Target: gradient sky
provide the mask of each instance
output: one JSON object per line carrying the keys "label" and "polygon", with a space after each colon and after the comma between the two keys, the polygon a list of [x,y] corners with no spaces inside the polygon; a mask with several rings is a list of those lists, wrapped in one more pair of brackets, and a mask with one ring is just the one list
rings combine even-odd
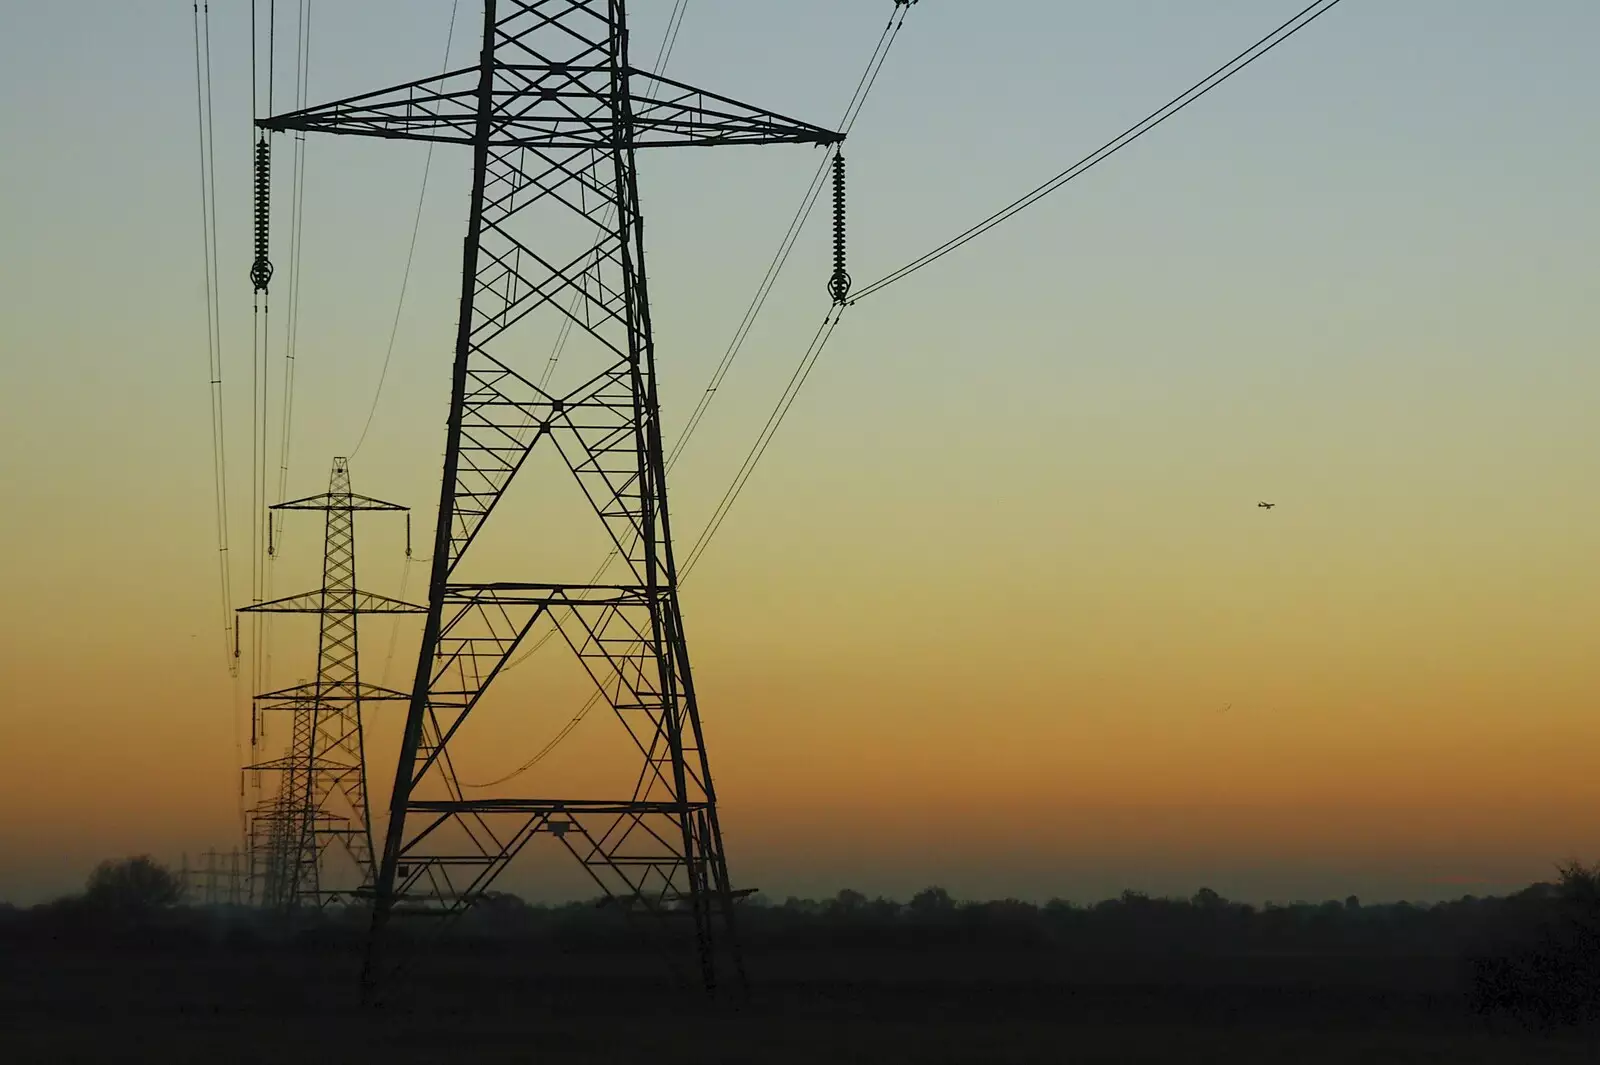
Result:
{"label": "gradient sky", "polygon": [[[1600,819],[1596,541],[1600,531],[1596,248],[1600,7],[1585,0],[1352,0],[1166,126],[999,230],[849,312],[755,479],[684,593],[686,615],[735,879],[772,893],[909,892],[936,881],[959,895],[1094,898],[1126,888],[1186,894],[1204,883],[1240,899],[1437,897],[1507,890],[1548,875],[1555,860],[1595,856]],[[97,858],[145,851],[170,860],[236,838],[242,700],[223,663],[214,536],[190,4],[90,1],[6,5],[0,43],[0,580],[9,607],[0,618],[0,897],[28,902],[74,888]],[[907,261],[1098,146],[1301,7],[1299,0],[931,3],[915,8],[849,145],[852,271],[862,283]],[[322,490],[331,455],[350,453],[370,406],[395,309],[426,150],[420,146],[316,137],[309,144],[291,496]],[[641,166],[667,423],[680,427],[725,347],[817,161],[814,148],[652,153]],[[821,124],[835,123],[892,3],[691,0],[671,74]],[[464,152],[436,151],[398,346],[371,432],[352,463],[356,490],[428,508],[436,490],[467,178]],[[671,486],[678,529],[698,533],[825,309],[827,219],[816,217]],[[244,0],[213,0],[235,599],[245,601],[249,542],[248,27]],[[309,94],[315,101],[430,74],[442,60],[449,0],[329,0],[317,4]],[[542,746],[584,694],[553,682],[536,712],[471,750],[473,776],[499,775]],[[362,585],[397,595],[403,578],[398,525],[362,524]],[[291,521],[279,589],[313,581],[319,528]],[[636,0],[635,51],[654,55],[668,0]],[[569,768],[616,738],[597,717],[561,749]],[[309,664],[310,636],[283,628],[276,667],[288,676]],[[564,891],[533,862],[505,883],[536,897]],[[368,676],[383,672],[390,629],[364,629]],[[416,636],[402,631],[389,681],[407,674]],[[476,4],[464,2],[455,56],[468,54]],[[293,48],[280,44],[280,111]]]}

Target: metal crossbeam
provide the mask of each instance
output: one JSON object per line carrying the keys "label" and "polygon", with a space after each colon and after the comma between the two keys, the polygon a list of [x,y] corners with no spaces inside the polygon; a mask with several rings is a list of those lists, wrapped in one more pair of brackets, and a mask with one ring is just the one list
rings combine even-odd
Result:
{"label": "metal crossbeam", "polygon": [[[592,41],[580,59],[551,61],[526,44],[526,38],[507,33],[501,41],[522,63],[496,59],[488,95],[492,116],[489,147],[552,150],[638,148],[793,143],[830,144],[841,140],[839,134],[641,70],[627,69],[624,102],[630,121],[622,125],[613,86],[618,70],[604,60],[608,42]],[[483,81],[480,65],[274,117],[260,124],[271,131],[306,131],[475,145]]]}

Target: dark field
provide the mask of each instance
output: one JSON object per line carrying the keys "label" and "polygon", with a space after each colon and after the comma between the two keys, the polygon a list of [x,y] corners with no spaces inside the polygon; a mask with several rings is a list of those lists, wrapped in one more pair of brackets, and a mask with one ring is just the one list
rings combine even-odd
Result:
{"label": "dark field", "polygon": [[657,959],[626,954],[470,948],[434,953],[388,1005],[364,1011],[355,1001],[357,957],[343,948],[302,949],[258,944],[162,945],[132,942],[117,948],[47,943],[7,944],[0,968],[0,1062],[409,1063],[479,1062],[844,1063],[925,1062],[1600,1062],[1600,1046],[1592,1036],[1534,1034],[1507,1020],[1486,1021],[1466,1008],[1464,969],[1457,958],[1286,955],[1114,958],[1029,949],[757,949],[748,960],[755,987],[744,1005],[710,1006],[701,997],[667,989]]}

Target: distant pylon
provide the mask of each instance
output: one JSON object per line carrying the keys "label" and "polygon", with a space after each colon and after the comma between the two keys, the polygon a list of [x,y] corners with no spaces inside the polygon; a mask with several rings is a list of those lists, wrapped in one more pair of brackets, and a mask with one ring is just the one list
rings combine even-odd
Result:
{"label": "distant pylon", "polygon": [[[319,906],[345,898],[373,883],[374,868],[362,725],[362,703],[380,700],[405,700],[407,694],[360,680],[357,629],[358,614],[420,613],[424,608],[356,588],[355,511],[408,511],[407,507],[352,493],[347,459],[334,458],[328,493],[278,504],[272,510],[320,511],[326,514],[323,583],[319,590],[242,608],[241,612],[318,614],[321,618],[317,676],[313,681],[257,695],[256,713],[288,711],[292,717],[290,746],[284,755],[246,767],[277,774],[276,792],[251,809],[248,839],[253,896],[260,905],[276,909]],[[330,846],[336,842],[354,865],[347,878],[325,881],[323,865]]]}
{"label": "distant pylon", "polygon": [[187,852],[182,855],[179,878],[182,898],[185,904],[210,907],[220,905],[241,905],[244,901],[244,854],[237,847],[223,853],[212,848],[200,853],[204,863],[197,868],[190,865]]}
{"label": "distant pylon", "polygon": [[[742,979],[733,927],[734,903],[682,619],[670,524],[635,150],[656,147],[839,143],[843,135],[632,67],[624,0],[483,0],[481,51],[471,67],[259,121],[260,128],[455,143],[470,149],[472,176],[440,500],[433,543],[428,605],[376,886],[372,943],[379,944],[391,914],[445,915],[472,905],[527,843],[540,837],[576,859],[586,879],[637,916],[687,978],[708,988]],[[609,752],[582,768],[592,779],[557,792],[464,790],[452,755],[482,710],[523,715],[544,708],[523,700],[479,705],[535,628],[567,652],[566,675],[588,683],[619,728]],[[520,509],[501,504],[514,479],[530,468],[541,491],[537,525],[513,526]],[[616,575],[588,571],[609,551],[616,556]],[[554,548],[568,546],[590,558],[559,559]]]}

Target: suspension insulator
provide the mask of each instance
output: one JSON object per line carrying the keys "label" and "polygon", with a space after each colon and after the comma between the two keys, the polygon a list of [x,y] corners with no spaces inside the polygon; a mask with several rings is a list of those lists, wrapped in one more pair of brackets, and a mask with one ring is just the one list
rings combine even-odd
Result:
{"label": "suspension insulator", "polygon": [[266,292],[273,273],[273,267],[269,259],[270,182],[270,144],[264,133],[255,148],[254,197],[254,242],[255,256],[250,271],[250,278],[257,292]]}
{"label": "suspension insulator", "polygon": [[834,213],[834,258],[833,271],[828,284],[828,291],[836,304],[844,304],[851,287],[851,279],[846,269],[846,214],[845,163],[841,152],[834,156],[833,173]]}

